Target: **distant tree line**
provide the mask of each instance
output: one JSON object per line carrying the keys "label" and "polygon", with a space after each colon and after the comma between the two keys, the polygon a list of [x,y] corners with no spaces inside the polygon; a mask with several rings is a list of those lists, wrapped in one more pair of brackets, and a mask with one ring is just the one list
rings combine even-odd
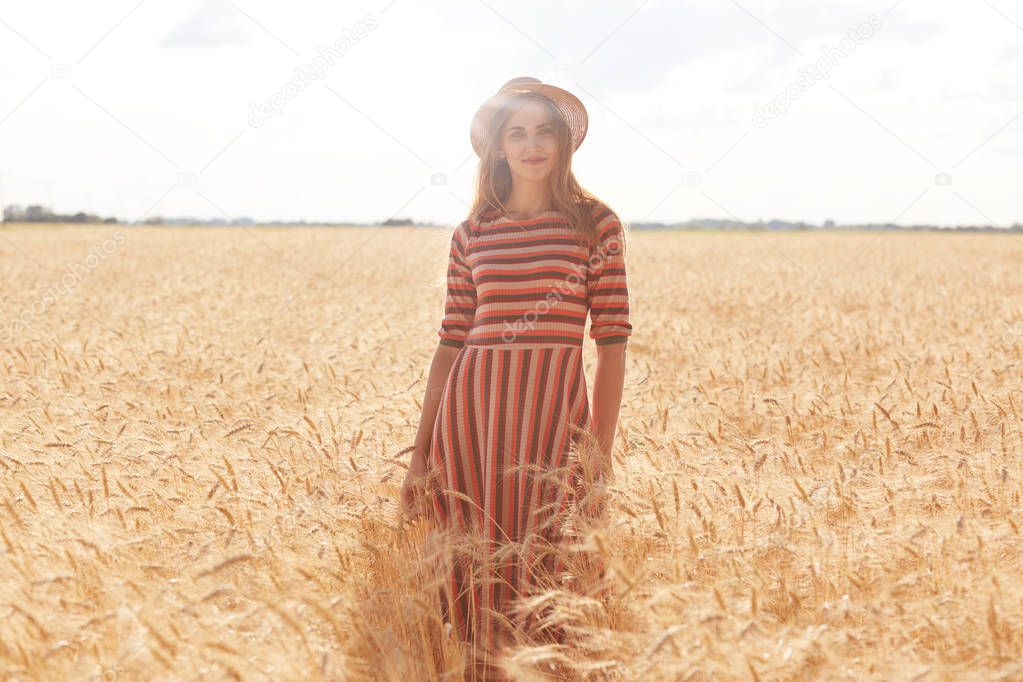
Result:
{"label": "distant tree line", "polygon": [[748,222],[724,219],[693,219],[685,222],[664,223],[660,222],[635,222],[630,224],[631,228],[642,230],[664,230],[685,229],[708,230],[769,230],[790,231],[795,230],[818,231],[880,230],[909,231],[978,232],[1023,233],[1023,224],[1017,223],[1005,228],[988,225],[961,225],[945,228],[927,224],[903,225],[888,223],[848,224],[837,224],[832,220],[827,220],[819,226],[805,222],[794,222],[779,220]]}
{"label": "distant tree line", "polygon": [[30,222],[53,223],[97,223],[114,224],[119,222],[115,217],[104,218],[96,215],[83,212],[72,214],[56,214],[46,207],[39,205],[30,205],[23,208],[18,205],[11,205],[4,208],[3,213],[3,222]]}
{"label": "distant tree line", "polygon": [[[927,224],[905,225],[879,223],[857,224],[838,224],[829,219],[818,225],[801,221],[797,222],[778,220],[746,222],[736,220],[703,218],[671,223],[641,221],[630,223],[631,228],[642,230],[663,230],[686,229],[709,230],[806,230],[810,231],[859,230],[936,231],[1023,233],[1023,225],[1017,222],[1006,228],[984,225],[961,225],[949,228],[942,228]],[[281,220],[257,222],[247,216],[227,221],[222,218],[204,219],[192,217],[176,217],[150,216],[130,224],[159,225],[200,225],[215,226],[238,225],[291,226],[384,226],[397,227],[438,226],[432,222],[417,222],[409,218],[392,217],[381,222],[362,223],[349,221],[341,222]],[[74,223],[94,223],[115,224],[120,222],[114,217],[103,218],[97,215],[83,212],[65,215],[56,213],[41,205],[10,205],[3,209],[3,222]]]}

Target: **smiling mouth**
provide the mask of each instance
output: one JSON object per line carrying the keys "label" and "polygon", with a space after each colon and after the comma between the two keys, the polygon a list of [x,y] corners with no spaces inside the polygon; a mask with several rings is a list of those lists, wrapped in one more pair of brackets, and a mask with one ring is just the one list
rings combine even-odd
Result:
{"label": "smiling mouth", "polygon": [[532,159],[527,159],[523,162],[533,164],[538,164],[543,162],[546,161],[546,158],[534,158]]}

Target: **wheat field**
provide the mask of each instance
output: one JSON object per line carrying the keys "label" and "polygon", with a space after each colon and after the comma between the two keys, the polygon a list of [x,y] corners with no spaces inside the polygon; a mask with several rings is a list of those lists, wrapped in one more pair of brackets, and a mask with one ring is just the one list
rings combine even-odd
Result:
{"label": "wheat field", "polygon": [[[422,526],[399,523],[396,500],[404,470],[394,454],[413,440],[441,311],[448,231],[428,228],[176,228],[105,225],[0,228],[0,669],[5,680],[457,679],[458,653],[430,610],[422,576]],[[544,679],[553,663],[565,679],[664,680],[1023,680],[1023,267],[1023,239],[1008,234],[632,232],[628,258],[633,326],[607,525],[589,540],[611,565],[612,595],[603,601],[563,598],[562,615],[578,635],[571,648],[521,647],[508,662],[519,679]],[[587,380],[592,389],[594,349],[587,341]]]}

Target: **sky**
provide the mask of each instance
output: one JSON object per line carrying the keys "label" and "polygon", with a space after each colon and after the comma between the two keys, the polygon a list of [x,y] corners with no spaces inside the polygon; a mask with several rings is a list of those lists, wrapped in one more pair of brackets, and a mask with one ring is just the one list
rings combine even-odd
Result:
{"label": "sky", "polygon": [[510,78],[527,74],[575,92],[589,110],[589,132],[572,163],[577,179],[628,221],[682,221],[698,218],[952,225],[1023,223],[1020,183],[1023,167],[1023,6],[1012,0],[909,0],[808,2],[804,0],[628,1],[383,0],[346,2],[243,0],[97,0],[93,2],[0,2],[0,204],[46,204],[62,214],[82,210],[131,222],[158,215],[232,219],[376,222],[395,217],[453,225],[466,216],[478,161],[469,143],[469,122],[478,105]]}

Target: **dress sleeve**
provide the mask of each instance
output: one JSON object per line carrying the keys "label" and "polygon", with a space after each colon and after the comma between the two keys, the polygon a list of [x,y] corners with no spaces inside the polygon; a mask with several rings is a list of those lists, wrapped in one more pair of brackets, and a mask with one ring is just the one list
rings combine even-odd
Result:
{"label": "dress sleeve", "polygon": [[591,325],[589,335],[597,345],[626,342],[632,332],[626,271],[624,230],[618,217],[612,212],[605,212],[603,219],[598,215],[598,228],[599,242],[590,251],[590,270],[587,282]]}
{"label": "dress sleeve", "polygon": [[443,316],[438,332],[441,344],[459,348],[463,346],[474,319],[477,300],[476,289],[471,270],[466,261],[469,227],[468,221],[463,221],[452,234],[448,256],[448,265],[446,277],[446,293]]}

